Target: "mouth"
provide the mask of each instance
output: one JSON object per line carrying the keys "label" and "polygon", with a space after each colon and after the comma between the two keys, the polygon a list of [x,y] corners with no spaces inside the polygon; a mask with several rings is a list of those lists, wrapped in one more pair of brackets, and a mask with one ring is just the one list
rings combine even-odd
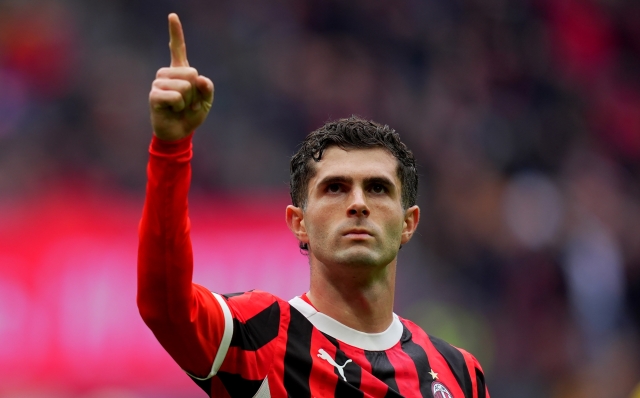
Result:
{"label": "mouth", "polygon": [[365,239],[369,238],[373,236],[370,232],[364,229],[352,229],[347,231],[342,235],[345,237],[353,239]]}

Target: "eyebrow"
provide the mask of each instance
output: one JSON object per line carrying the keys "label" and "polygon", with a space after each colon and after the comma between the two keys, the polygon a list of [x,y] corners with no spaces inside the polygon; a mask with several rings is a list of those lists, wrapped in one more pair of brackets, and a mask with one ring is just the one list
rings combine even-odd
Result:
{"label": "eyebrow", "polygon": [[353,181],[354,180],[350,177],[344,176],[337,176],[333,175],[333,176],[329,175],[331,176],[327,176],[317,183],[321,186],[333,184],[334,183],[352,183]]}
{"label": "eyebrow", "polygon": [[[332,184],[337,183],[342,183],[349,184],[353,183],[353,178],[348,176],[335,176],[328,176],[319,181],[318,185],[323,186]],[[383,176],[376,176],[372,177],[368,177],[364,179],[364,184],[367,185],[375,184],[379,184],[391,187],[395,187],[396,184],[388,178]]]}

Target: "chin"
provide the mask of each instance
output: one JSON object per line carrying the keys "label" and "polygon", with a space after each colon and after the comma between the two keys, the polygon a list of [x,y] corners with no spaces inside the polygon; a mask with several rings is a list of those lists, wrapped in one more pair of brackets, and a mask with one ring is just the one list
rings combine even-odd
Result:
{"label": "chin", "polygon": [[[335,262],[348,266],[352,266],[357,267],[357,266],[374,267],[382,265],[386,265],[384,260],[379,254],[369,249],[360,247],[362,248],[353,248],[332,254]],[[389,264],[389,261],[385,262]]]}

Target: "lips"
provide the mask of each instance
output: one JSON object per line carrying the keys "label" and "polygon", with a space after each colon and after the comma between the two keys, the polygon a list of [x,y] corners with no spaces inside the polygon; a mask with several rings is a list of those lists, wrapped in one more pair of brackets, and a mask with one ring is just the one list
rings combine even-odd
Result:
{"label": "lips", "polygon": [[351,229],[347,231],[342,235],[344,236],[359,237],[368,237],[373,235],[368,231],[369,230],[356,228],[357,229]]}

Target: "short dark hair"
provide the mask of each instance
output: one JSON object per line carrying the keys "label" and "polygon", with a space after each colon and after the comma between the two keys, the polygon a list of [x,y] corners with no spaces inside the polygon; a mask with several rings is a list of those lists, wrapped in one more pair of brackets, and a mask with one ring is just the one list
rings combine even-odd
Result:
{"label": "short dark hair", "polygon": [[[304,208],[306,204],[308,193],[308,183],[315,174],[315,168],[312,161],[319,162],[322,158],[324,151],[331,146],[337,146],[342,149],[346,150],[350,149],[383,148],[389,151],[398,161],[397,174],[401,183],[401,200],[403,208],[407,209],[415,204],[417,199],[418,179],[415,161],[413,154],[401,140],[395,130],[386,125],[382,125],[373,121],[368,121],[357,116],[327,122],[324,126],[312,132],[305,138],[296,154],[291,158],[290,167],[290,195],[294,206]],[[308,250],[307,245],[301,242],[299,247],[304,251]]]}

